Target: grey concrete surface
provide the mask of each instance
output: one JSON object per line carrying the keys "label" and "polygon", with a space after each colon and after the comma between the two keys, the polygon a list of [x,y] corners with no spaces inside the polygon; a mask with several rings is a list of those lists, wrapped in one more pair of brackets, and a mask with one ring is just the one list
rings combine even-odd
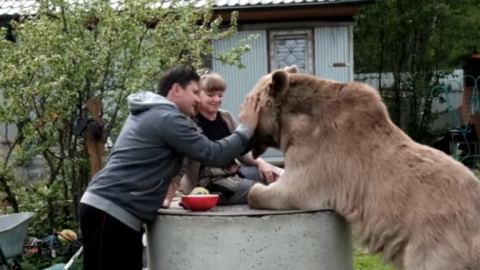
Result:
{"label": "grey concrete surface", "polygon": [[227,206],[217,207],[208,212],[196,213],[181,209],[176,204],[170,209],[160,210],[155,222],[147,226],[148,270],[284,270],[353,270],[353,259],[350,228],[342,218],[334,212],[327,209],[312,211],[292,211],[288,212],[251,210],[248,206]]}

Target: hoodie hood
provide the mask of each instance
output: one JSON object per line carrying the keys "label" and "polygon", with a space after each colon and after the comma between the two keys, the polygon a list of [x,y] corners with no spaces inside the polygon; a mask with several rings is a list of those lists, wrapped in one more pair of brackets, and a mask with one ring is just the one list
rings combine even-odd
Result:
{"label": "hoodie hood", "polygon": [[147,92],[143,92],[132,94],[127,97],[128,105],[129,109],[132,113],[145,110],[163,105],[177,106],[166,98],[162,96],[149,91],[145,91]]}

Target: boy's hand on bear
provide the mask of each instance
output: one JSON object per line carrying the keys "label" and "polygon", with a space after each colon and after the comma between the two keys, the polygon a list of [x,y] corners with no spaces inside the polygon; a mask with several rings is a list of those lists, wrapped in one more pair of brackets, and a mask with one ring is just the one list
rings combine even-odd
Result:
{"label": "boy's hand on bear", "polygon": [[246,97],[243,103],[240,108],[239,117],[239,122],[247,125],[254,129],[257,127],[259,115],[260,107],[258,98],[251,96],[247,97]]}

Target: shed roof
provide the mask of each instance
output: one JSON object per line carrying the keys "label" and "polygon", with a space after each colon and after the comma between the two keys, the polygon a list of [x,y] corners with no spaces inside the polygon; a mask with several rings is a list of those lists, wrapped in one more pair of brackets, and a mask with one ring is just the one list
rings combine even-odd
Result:
{"label": "shed roof", "polygon": [[[293,6],[300,5],[326,5],[361,4],[374,1],[375,0],[216,0],[213,7],[215,10],[224,9],[229,9],[265,7]],[[39,1],[34,0],[0,0],[0,15],[13,15],[21,13],[34,13]],[[109,0],[115,6],[121,6],[123,1],[121,0]],[[205,4],[207,0],[196,0],[195,6],[199,7]],[[165,0],[163,6],[167,7],[171,2]],[[74,1],[78,3],[89,0]],[[192,1],[184,1],[188,3]],[[162,1],[159,1],[159,6],[160,4]],[[66,0],[70,1],[74,2],[71,0]]]}

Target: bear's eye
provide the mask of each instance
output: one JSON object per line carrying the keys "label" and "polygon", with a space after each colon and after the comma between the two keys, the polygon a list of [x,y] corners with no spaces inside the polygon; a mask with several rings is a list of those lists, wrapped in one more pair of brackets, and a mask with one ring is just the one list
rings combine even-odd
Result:
{"label": "bear's eye", "polygon": [[272,108],[272,101],[270,100],[266,100],[266,105],[268,108]]}

